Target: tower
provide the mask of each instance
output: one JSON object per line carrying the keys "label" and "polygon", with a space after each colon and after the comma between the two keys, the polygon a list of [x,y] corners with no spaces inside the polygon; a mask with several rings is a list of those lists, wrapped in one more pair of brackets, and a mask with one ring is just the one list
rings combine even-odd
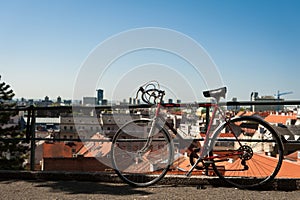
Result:
{"label": "tower", "polygon": [[102,105],[103,101],[103,95],[104,91],[102,89],[98,89],[97,92],[97,103],[98,105]]}

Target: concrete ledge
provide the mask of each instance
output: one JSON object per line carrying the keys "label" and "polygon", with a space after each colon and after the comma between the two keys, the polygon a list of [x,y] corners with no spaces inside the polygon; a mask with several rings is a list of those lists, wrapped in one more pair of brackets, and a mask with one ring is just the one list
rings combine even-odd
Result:
{"label": "concrete ledge", "polygon": [[[102,172],[73,172],[51,171],[20,171],[0,170],[0,180],[37,180],[60,181],[72,181],[70,180],[81,181],[103,182],[112,183],[123,183],[116,174],[112,173]],[[188,178],[184,175],[167,175],[156,185],[189,185],[187,186],[211,185],[217,187],[230,187],[229,185],[217,177],[203,176],[193,176]],[[267,185],[259,189],[266,190],[282,190],[287,191],[300,190],[300,178],[276,178],[272,183]]]}
{"label": "concrete ledge", "polygon": [[97,172],[78,172],[56,171],[20,171],[0,170],[0,179],[3,180],[15,179],[20,180],[51,180],[55,181],[64,180],[68,180],[89,181],[94,181],[105,182],[120,183],[122,182],[118,177],[117,175],[113,173]]}

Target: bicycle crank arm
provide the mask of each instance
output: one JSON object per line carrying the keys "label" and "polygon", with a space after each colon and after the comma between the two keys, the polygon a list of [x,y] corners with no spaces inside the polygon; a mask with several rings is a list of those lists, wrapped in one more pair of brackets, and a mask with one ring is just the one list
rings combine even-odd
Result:
{"label": "bicycle crank arm", "polygon": [[191,177],[192,172],[194,168],[193,166],[186,174],[187,177]]}
{"label": "bicycle crank arm", "polygon": [[192,172],[196,166],[197,166],[201,159],[197,159],[197,160],[194,164],[189,170],[186,174],[187,177],[190,177],[192,173]]}

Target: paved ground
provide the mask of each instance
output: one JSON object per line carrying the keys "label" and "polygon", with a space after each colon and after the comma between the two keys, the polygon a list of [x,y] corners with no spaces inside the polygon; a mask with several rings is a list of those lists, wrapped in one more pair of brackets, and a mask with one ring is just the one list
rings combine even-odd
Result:
{"label": "paved ground", "polygon": [[118,183],[95,182],[77,181],[53,181],[31,180],[2,180],[0,182],[1,200],[20,199],[52,199],[50,200],[59,199],[68,199],[72,200],[83,199],[108,199],[112,200],[119,199],[196,199],[211,199],[216,200],[220,199],[224,200],[228,199],[232,200],[237,199],[256,199],[254,200],[263,199],[276,199],[280,200],[285,199],[292,200],[300,199],[300,190],[288,191],[290,192],[270,190],[272,191],[261,191],[241,190],[233,188],[215,187],[209,185],[199,189],[199,186],[181,186],[161,185],[145,188],[133,188],[127,185]]}

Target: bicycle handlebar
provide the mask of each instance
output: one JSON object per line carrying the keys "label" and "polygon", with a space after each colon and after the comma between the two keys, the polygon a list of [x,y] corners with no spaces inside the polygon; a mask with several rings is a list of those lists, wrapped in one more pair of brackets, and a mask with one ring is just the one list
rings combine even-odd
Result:
{"label": "bicycle handlebar", "polygon": [[141,92],[141,97],[144,102],[148,104],[156,104],[160,102],[162,102],[163,98],[165,94],[165,91],[159,89],[160,87],[158,82],[156,81],[150,81],[140,87],[136,94],[136,99],[137,99],[140,92]]}

